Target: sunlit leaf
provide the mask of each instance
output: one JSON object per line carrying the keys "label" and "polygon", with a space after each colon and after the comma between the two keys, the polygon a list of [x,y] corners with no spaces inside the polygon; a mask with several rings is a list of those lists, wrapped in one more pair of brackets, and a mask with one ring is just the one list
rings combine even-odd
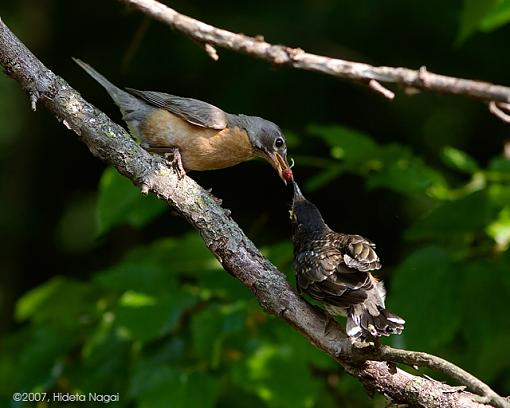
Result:
{"label": "sunlit leaf", "polygon": [[466,153],[452,147],[448,146],[444,147],[441,153],[441,157],[444,163],[455,170],[466,173],[471,174],[478,170],[478,165],[476,161]]}
{"label": "sunlit leaf", "polygon": [[104,172],[100,181],[97,208],[98,226],[100,235],[108,232],[111,228],[122,224],[126,224],[138,227],[142,226],[160,214],[168,208],[166,204],[152,195],[146,196],[125,177],[121,176],[114,168],[108,167]]}
{"label": "sunlit leaf", "polygon": [[491,31],[506,24],[510,22],[510,0],[499,0],[496,6],[491,9],[484,17],[480,24],[480,29],[483,31]]}
{"label": "sunlit leaf", "polygon": [[309,132],[319,137],[331,146],[331,153],[332,157],[344,163],[345,165],[350,167],[362,165],[376,154],[378,147],[376,143],[367,135],[357,130],[339,126],[320,126],[314,125],[309,127]]}
{"label": "sunlit leaf", "polygon": [[115,316],[116,323],[125,330],[128,337],[135,340],[145,341],[158,338],[168,333],[175,328],[184,312],[190,308],[197,300],[194,296],[185,293],[174,292],[166,296],[162,296],[152,299],[153,304],[127,304],[121,300],[113,312]]}
{"label": "sunlit leaf", "polygon": [[471,35],[478,30],[484,20],[491,10],[493,10],[500,1],[501,0],[464,0],[463,7],[460,16],[460,25],[457,40],[458,45],[463,42]]}
{"label": "sunlit leaf", "polygon": [[97,298],[97,292],[90,285],[62,277],[55,277],[44,284],[26,293],[18,302],[16,306],[16,318],[19,320],[31,319],[38,322],[47,321],[57,325],[65,325],[76,326],[78,321],[86,322],[93,318],[95,314],[94,302]]}
{"label": "sunlit leaf", "polygon": [[299,407],[313,407],[320,382],[314,381],[307,364],[289,344],[265,344],[257,348],[250,357],[235,367],[234,380],[239,387],[254,393],[270,407],[294,408]]}
{"label": "sunlit leaf", "polygon": [[491,223],[487,227],[487,232],[494,240],[500,247],[507,248],[510,242],[510,207],[507,206],[501,211],[496,219]]}

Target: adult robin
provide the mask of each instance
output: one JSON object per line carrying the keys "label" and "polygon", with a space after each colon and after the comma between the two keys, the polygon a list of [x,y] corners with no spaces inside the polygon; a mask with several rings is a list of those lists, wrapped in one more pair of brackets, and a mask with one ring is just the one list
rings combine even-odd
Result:
{"label": "adult robin", "polygon": [[292,180],[292,171],[287,160],[287,149],[284,137],[279,127],[274,123],[259,117],[237,114],[230,114],[208,103],[196,99],[180,97],[164,93],[151,91],[142,91],[128,88],[124,91],[114,85],[89,65],[77,59],[73,60],[105,88],[114,101],[119,107],[132,135],[140,141],[142,147],[150,151],[173,156],[172,163],[179,176],[183,177],[187,171],[200,171],[226,168],[256,157],[262,157],[272,165],[285,183]]}
{"label": "adult robin", "polygon": [[355,340],[363,341],[371,337],[387,336],[391,334],[400,334],[404,328],[405,320],[385,309],[385,298],[386,292],[382,281],[378,281],[371,272],[381,268],[380,260],[375,251],[375,244],[360,235],[353,235],[335,232],[328,227],[316,206],[304,197],[294,180],[294,194],[291,215],[291,221],[293,226],[294,266],[296,273],[298,290],[321,302],[328,313],[333,316],[342,315],[347,317],[346,330],[347,335]]}

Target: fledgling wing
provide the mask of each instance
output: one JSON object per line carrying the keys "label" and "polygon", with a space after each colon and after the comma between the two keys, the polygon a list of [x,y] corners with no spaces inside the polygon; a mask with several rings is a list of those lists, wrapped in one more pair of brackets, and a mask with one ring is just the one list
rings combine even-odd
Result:
{"label": "fledgling wing", "polygon": [[359,235],[347,235],[330,232],[323,239],[314,241],[309,249],[298,253],[295,259],[295,266],[298,271],[297,282],[299,288],[314,298],[328,304],[344,308],[364,302],[367,298],[367,292],[375,286],[368,271],[380,268],[379,259],[374,250],[375,245]]}
{"label": "fledgling wing", "polygon": [[130,93],[138,97],[151,105],[164,109],[178,116],[192,124],[202,127],[220,130],[227,128],[227,121],[225,112],[215,106],[202,101],[190,98],[185,98],[159,92],[149,91],[142,91],[130,88],[125,89]]}

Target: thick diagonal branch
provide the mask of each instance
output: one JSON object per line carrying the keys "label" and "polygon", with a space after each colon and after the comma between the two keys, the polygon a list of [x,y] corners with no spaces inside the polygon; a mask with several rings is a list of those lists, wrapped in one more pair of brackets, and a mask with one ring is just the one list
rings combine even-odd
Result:
{"label": "thick diagonal branch", "polygon": [[[61,78],[52,73],[20,42],[0,19],[0,64],[9,76],[18,81],[31,97],[33,104],[39,99],[53,115],[76,133],[96,157],[113,165],[143,191],[155,194],[174,208],[198,230],[205,243],[227,272],[239,280],[254,293],[262,307],[268,312],[280,316],[294,327],[312,343],[338,361],[352,374],[361,380],[367,389],[380,392],[397,402],[407,403],[411,406],[442,407],[470,407],[480,408],[485,406],[475,401],[477,395],[425,378],[417,377],[389,365],[385,362],[360,360],[360,353],[354,350],[336,325],[332,326],[327,335],[324,332],[326,317],[302,300],[290,287],[285,278],[258,250],[238,226],[216,202],[210,194],[188,177],[181,180],[167,167],[163,159],[151,155],[137,145],[124,130],[86,101]],[[504,408],[504,400],[492,391],[493,395],[486,395],[494,406]]]}
{"label": "thick diagonal branch", "polygon": [[264,41],[262,36],[253,37],[224,30],[205,23],[182,14],[169,7],[154,0],[120,0],[126,4],[132,6],[155,19],[168,25],[210,48],[215,47],[221,47],[267,61],[275,65],[285,65],[306,70],[319,72],[337,77],[356,81],[367,85],[375,91],[389,99],[393,99],[394,93],[383,87],[380,83],[395,84],[410,90],[416,89],[472,97],[491,104],[491,113],[495,112],[494,107],[506,106],[510,101],[510,87],[502,86],[480,81],[459,78],[437,74],[427,71],[425,67],[416,70],[400,67],[377,66],[335,58],[331,58],[306,52],[299,48],[293,48],[282,45],[274,45]]}

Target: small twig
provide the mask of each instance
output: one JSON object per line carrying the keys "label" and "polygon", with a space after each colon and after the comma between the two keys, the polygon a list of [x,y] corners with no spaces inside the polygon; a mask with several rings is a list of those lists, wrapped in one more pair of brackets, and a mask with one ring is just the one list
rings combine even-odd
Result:
{"label": "small twig", "polygon": [[[266,42],[262,36],[252,37],[235,33],[215,27],[182,14],[169,7],[154,0],[120,0],[126,4],[132,6],[155,19],[167,24],[173,28],[198,41],[216,47],[220,47],[243,53],[269,62],[275,65],[285,65],[306,70],[319,72],[337,77],[365,83],[374,80],[381,83],[391,83],[401,85],[405,90],[418,89],[443,93],[466,96],[486,101],[510,103],[510,87],[502,86],[480,81],[471,80],[436,74],[429,71],[424,67],[416,70],[400,67],[374,66],[368,64],[333,58],[308,53],[298,48],[293,48],[282,45],[274,45]],[[371,86],[376,92],[381,93],[380,88]],[[385,98],[390,95],[384,92]]]}
{"label": "small twig", "polygon": [[489,102],[489,109],[491,113],[492,113],[503,121],[507,123],[510,123],[510,114],[506,113],[505,110],[510,113],[510,104],[506,103],[498,103],[494,101],[490,101],[492,102]]}
{"label": "small twig", "polygon": [[394,92],[393,92],[386,88],[379,82],[373,79],[369,81],[369,87],[379,93],[386,98],[392,100],[395,96]]}
{"label": "small twig", "polygon": [[207,42],[204,46],[204,48],[207,54],[215,61],[217,61],[219,58],[217,51],[213,46],[208,43]]}
{"label": "small twig", "polygon": [[500,396],[487,385],[480,380],[456,365],[442,358],[423,352],[417,352],[393,348],[388,346],[383,346],[377,350],[379,357],[386,361],[391,361],[397,363],[402,363],[411,366],[416,366],[430,368],[447,375],[465,386],[471,391],[476,393],[485,398],[496,407],[503,408],[509,408],[510,404],[506,399]]}

